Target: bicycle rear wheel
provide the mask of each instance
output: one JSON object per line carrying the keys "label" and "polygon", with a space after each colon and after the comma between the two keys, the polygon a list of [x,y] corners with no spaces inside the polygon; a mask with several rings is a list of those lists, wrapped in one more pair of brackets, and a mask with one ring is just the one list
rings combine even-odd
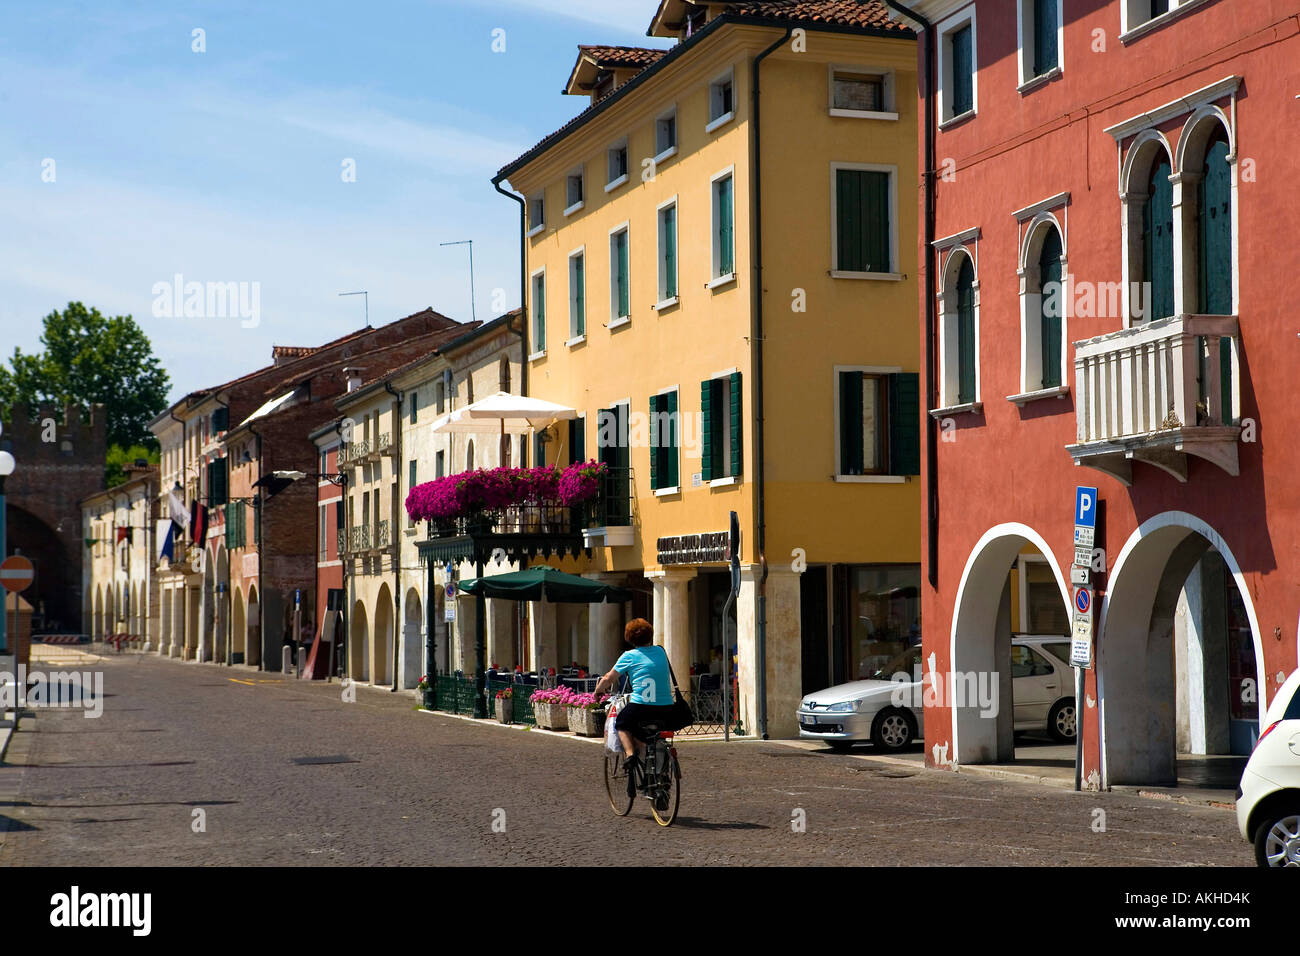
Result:
{"label": "bicycle rear wheel", "polygon": [[678,812],[680,797],[680,770],[675,753],[668,749],[665,768],[656,782],[651,797],[651,809],[656,822],[661,826],[666,827],[672,824]]}
{"label": "bicycle rear wheel", "polygon": [[604,781],[610,805],[614,812],[620,816],[626,816],[630,811],[636,798],[627,796],[627,772],[624,755],[620,753],[611,753],[606,749],[603,760]]}

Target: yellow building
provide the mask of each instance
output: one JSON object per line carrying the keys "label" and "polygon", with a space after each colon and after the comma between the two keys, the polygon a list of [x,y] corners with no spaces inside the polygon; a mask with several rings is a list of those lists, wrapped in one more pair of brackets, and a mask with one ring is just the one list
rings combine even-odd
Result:
{"label": "yellow building", "polygon": [[[584,417],[553,429],[532,450],[551,463],[598,457],[613,467],[615,499],[587,536],[594,555],[581,570],[639,590],[640,598],[625,607],[592,606],[583,664],[603,672],[621,649],[621,623],[630,615],[649,616],[683,686],[692,663],[706,674],[725,641],[738,648],[740,719],[746,733],[794,736],[801,694],[868,673],[918,635],[920,528],[916,211],[917,89],[913,33],[890,20],[883,4],[662,1],[648,34],[676,42],[669,49],[582,46],[565,92],[592,98],[583,113],[499,172],[521,201],[529,330],[528,395],[570,405]],[[732,632],[721,619],[729,582],[718,537],[735,510],[742,530],[742,582]]]}

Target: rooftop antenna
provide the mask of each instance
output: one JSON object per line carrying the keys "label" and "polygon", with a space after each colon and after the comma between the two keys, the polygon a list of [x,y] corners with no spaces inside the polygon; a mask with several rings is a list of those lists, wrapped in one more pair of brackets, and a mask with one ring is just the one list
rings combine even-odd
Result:
{"label": "rooftop antenna", "polygon": [[473,240],[463,240],[459,241],[440,243],[440,246],[450,246],[466,244],[469,246],[470,279],[471,283],[471,318],[476,321],[476,314],[474,298],[474,284],[473,253],[472,248],[473,244]]}
{"label": "rooftop antenna", "polygon": [[366,327],[369,328],[370,324],[368,316],[368,291],[364,290],[337,294],[340,296],[364,295],[365,309]]}

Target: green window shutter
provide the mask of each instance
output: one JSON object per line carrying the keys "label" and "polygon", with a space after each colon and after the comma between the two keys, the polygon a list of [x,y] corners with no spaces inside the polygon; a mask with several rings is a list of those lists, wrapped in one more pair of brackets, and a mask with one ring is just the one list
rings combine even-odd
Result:
{"label": "green window shutter", "polygon": [[1060,238],[1055,228],[1051,228],[1044,239],[1039,258],[1040,286],[1042,293],[1040,300],[1042,388],[1053,388],[1061,385],[1062,312],[1064,308],[1064,291],[1061,287],[1062,278],[1061,261],[1062,248]]}
{"label": "green window shutter", "polygon": [[542,436],[540,432],[534,435],[533,442],[534,465],[540,467],[546,465],[545,449],[545,445],[542,440]]}
{"label": "green window shutter", "polygon": [[628,244],[628,235],[626,231],[619,234],[616,241],[618,258],[617,267],[618,301],[618,316],[621,317],[630,315]]}
{"label": "green window shutter", "polygon": [[836,187],[837,255],[836,269],[841,271],[887,273],[892,272],[890,207],[889,200],[889,173],[877,171],[837,169]]}
{"label": "green window shutter", "polygon": [[570,463],[586,462],[585,449],[585,418],[575,418],[568,421],[570,457]]}
{"label": "green window shutter", "polygon": [[665,282],[665,298],[670,299],[677,296],[677,217],[676,206],[666,211],[664,219],[664,236],[665,248],[664,252]]}
{"label": "green window shutter", "polygon": [[1034,10],[1035,24],[1035,40],[1033,74],[1039,76],[1052,70],[1058,65],[1057,44],[1057,0],[1035,0]]}
{"label": "green window shutter", "polygon": [[709,379],[701,382],[701,411],[702,449],[702,479],[708,481],[714,478],[712,467],[713,426],[712,413],[712,383]]}
{"label": "green window shutter", "polygon": [[1173,234],[1172,185],[1169,181],[1171,167],[1167,159],[1163,159],[1153,167],[1149,184],[1148,199],[1143,211],[1143,242],[1144,280],[1150,284],[1147,321],[1173,315]]}
{"label": "green window shutter", "polygon": [[975,341],[974,272],[970,257],[965,257],[957,279],[957,305],[958,321],[957,325],[959,374],[957,403],[964,404],[974,402],[976,394],[976,356]]}
{"label": "green window shutter", "polygon": [[253,502],[254,522],[254,544],[260,546],[261,540],[262,511],[260,498],[255,498]]}
{"label": "green window shutter", "polygon": [[408,490],[415,487],[417,483],[417,461],[413,460],[409,462],[409,467]]}
{"label": "green window shutter", "polygon": [[890,473],[894,475],[920,475],[920,394],[918,373],[897,373],[889,376],[890,456]]}
{"label": "green window shutter", "polygon": [[1229,315],[1232,309],[1231,206],[1231,169],[1227,159],[1229,145],[1221,138],[1214,141],[1206,152],[1204,179],[1198,184],[1199,310],[1201,314]]}
{"label": "green window shutter", "polygon": [[679,455],[678,410],[677,391],[661,396],[660,409],[668,413],[668,434],[667,439],[665,467],[662,477],[662,483],[664,487],[679,487]]}
{"label": "green window shutter", "polygon": [[971,26],[968,24],[950,35],[952,59],[952,96],[951,115],[956,116],[973,109],[973,55]]}
{"label": "green window shutter", "polygon": [[210,498],[209,507],[224,505],[228,501],[226,463],[224,458],[215,460],[209,464],[209,492]]}
{"label": "green window shutter", "polygon": [[719,230],[719,260],[718,277],[734,273],[734,222],[733,177],[728,176],[718,182]]}
{"label": "green window shutter", "polygon": [[574,266],[575,298],[575,336],[585,336],[585,257],[580,256],[575,259]]}
{"label": "green window shutter", "polygon": [[660,460],[662,453],[660,446],[660,433],[658,415],[660,408],[660,395],[651,395],[649,400],[650,418],[650,484],[651,490],[657,490],[660,486]]}
{"label": "green window shutter", "polygon": [[738,476],[742,474],[742,409],[741,372],[733,372],[729,379],[730,446],[728,450],[729,464],[727,475]]}
{"label": "green window shutter", "polygon": [[229,411],[228,407],[219,407],[212,413],[212,425],[213,431],[217,433],[227,431],[229,427]]}
{"label": "green window shutter", "polygon": [[857,475],[863,473],[863,382],[862,373],[854,371],[840,372],[840,475]]}

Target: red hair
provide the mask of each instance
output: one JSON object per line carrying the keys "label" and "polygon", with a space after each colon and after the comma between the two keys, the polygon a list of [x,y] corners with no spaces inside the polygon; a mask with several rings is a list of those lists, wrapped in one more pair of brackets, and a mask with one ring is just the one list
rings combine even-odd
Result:
{"label": "red hair", "polygon": [[654,634],[652,625],[643,618],[636,618],[626,623],[624,637],[626,642],[635,647],[642,647],[652,643]]}

